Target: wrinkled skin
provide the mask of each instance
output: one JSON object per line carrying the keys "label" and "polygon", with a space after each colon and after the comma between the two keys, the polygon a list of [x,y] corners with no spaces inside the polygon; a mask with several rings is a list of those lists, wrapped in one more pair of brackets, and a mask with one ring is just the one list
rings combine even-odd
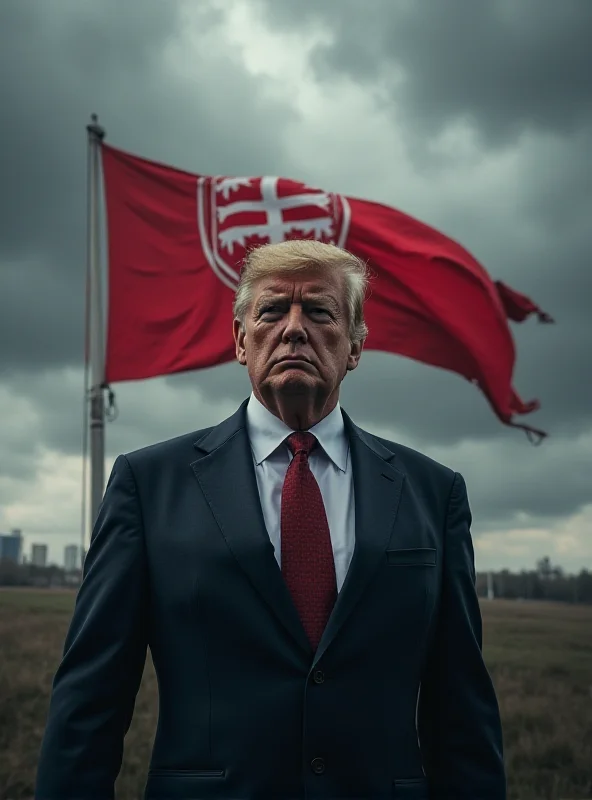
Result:
{"label": "wrinkled skin", "polygon": [[344,279],[342,275],[312,270],[260,279],[256,284],[243,331],[238,321],[234,320],[234,335],[238,362],[247,367],[255,396],[274,414],[294,430],[307,430],[332,411],[338,401],[341,382],[347,373],[359,364],[363,343],[350,343],[348,312],[344,294]]}

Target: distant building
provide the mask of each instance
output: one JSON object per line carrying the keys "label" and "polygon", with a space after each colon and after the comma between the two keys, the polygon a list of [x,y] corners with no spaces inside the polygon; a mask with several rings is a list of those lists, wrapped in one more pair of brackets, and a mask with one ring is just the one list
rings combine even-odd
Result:
{"label": "distant building", "polygon": [[64,550],[64,563],[66,571],[70,571],[80,569],[79,551],[79,547],[76,545],[67,545]]}
{"label": "distant building", "polygon": [[47,566],[47,560],[48,548],[47,544],[33,544],[31,550],[31,562],[33,566],[43,567]]}
{"label": "distant building", "polygon": [[9,534],[0,534],[0,559],[5,559],[20,564],[22,559],[22,533],[20,529],[15,529]]}

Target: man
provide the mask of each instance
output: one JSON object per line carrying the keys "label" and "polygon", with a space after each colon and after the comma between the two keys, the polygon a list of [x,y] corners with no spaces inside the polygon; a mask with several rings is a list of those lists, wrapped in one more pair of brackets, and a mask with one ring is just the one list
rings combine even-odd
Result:
{"label": "man", "polygon": [[37,800],[111,798],[148,646],[151,650],[159,684],[160,712],[145,798],[188,799],[398,798],[414,800],[504,800],[505,792],[501,726],[495,693],[481,655],[481,619],[475,591],[469,508],[463,477],[416,452],[364,432],[341,410],[338,400],[341,381],[359,362],[366,333],[363,315],[366,267],[345,250],[311,241],[291,241],[255,249],[247,259],[236,296],[234,331],[238,361],[247,367],[252,385],[252,397],[222,424],[117,458],[96,525],[63,658],[56,676],[38,773]]}

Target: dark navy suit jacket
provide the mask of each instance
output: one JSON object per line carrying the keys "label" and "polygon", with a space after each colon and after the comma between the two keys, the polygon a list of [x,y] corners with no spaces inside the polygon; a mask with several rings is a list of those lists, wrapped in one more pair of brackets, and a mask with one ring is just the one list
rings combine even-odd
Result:
{"label": "dark navy suit jacket", "polygon": [[506,796],[498,702],[481,654],[482,628],[476,593],[470,512],[463,477],[412,450],[368,434],[344,416],[353,461],[356,542],[352,563],[317,652],[313,653],[283,580],[264,524],[246,427],[245,402],[233,416],[219,425],[117,458],[113,469],[84,566],[84,576],[54,686],[37,775],[36,800],[111,799],[149,645],[158,678],[160,710],[145,798],[259,800],[395,798],[407,800],[503,800]]}

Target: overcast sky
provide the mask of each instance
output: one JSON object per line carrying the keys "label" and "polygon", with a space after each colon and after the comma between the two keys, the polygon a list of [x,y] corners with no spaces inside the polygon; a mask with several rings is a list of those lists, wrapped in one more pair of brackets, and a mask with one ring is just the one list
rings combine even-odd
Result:
{"label": "overcast sky", "polygon": [[[453,0],[419,3],[402,0],[149,0],[1,0],[0,15],[0,532],[21,527],[27,543],[48,542],[52,561],[62,561],[64,544],[80,542],[85,232],[86,122],[97,111],[111,144],[201,174],[283,175],[331,190],[391,204],[445,231],[468,247],[493,276],[531,296],[558,321],[553,327],[531,320],[513,329],[519,354],[514,386],[524,399],[540,398],[542,410],[524,420],[551,433],[540,447],[531,447],[523,433],[500,425],[479,391],[456,375],[387,354],[365,352],[359,369],[345,380],[341,401],[359,425],[421,450],[465,475],[474,516],[473,531],[478,569],[530,567],[545,553],[571,570],[592,566],[592,185],[592,3],[581,0]],[[208,371],[115,386],[121,416],[107,428],[108,470],[117,454],[220,421],[249,393],[247,375],[237,364]]]}

